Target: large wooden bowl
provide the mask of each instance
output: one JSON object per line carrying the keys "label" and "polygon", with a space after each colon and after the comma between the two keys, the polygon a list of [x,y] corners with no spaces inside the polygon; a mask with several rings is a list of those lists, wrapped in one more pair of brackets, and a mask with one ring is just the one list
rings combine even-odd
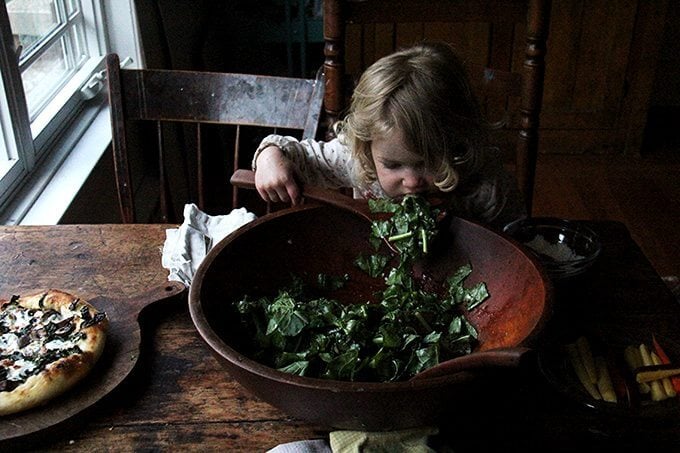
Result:
{"label": "large wooden bowl", "polygon": [[435,280],[443,279],[462,264],[469,262],[474,270],[465,283],[486,282],[491,297],[468,317],[479,331],[479,352],[479,359],[461,363],[463,369],[436,377],[393,383],[346,382],[302,377],[280,372],[250,359],[243,352],[250,335],[239,330],[231,303],[246,294],[275,295],[279,287],[289,283],[291,274],[316,276],[320,271],[332,275],[350,274],[351,278],[344,300],[366,300],[381,286],[381,282],[366,277],[351,264],[360,253],[368,251],[369,222],[360,216],[329,206],[308,205],[275,213],[258,219],[244,226],[214,247],[201,265],[192,283],[189,299],[191,317],[199,333],[231,376],[255,395],[292,416],[328,427],[365,430],[390,430],[436,423],[439,417],[453,409],[463,412],[466,405],[480,406],[479,389],[485,379],[498,379],[501,373],[493,349],[528,346],[540,331],[548,315],[551,298],[551,286],[539,264],[511,240],[477,224],[454,218],[431,260],[424,264],[422,271]]}

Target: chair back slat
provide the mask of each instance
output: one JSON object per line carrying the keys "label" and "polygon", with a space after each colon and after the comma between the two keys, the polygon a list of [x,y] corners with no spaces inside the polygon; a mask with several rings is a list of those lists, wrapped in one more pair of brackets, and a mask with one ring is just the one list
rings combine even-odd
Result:
{"label": "chair back slat", "polygon": [[196,133],[196,149],[197,159],[196,168],[198,188],[198,207],[205,210],[205,192],[204,159],[204,154],[201,130],[201,123],[196,123],[195,131]]}
{"label": "chair back slat", "polygon": [[159,177],[160,210],[161,214],[161,221],[165,223],[170,221],[170,200],[170,183],[168,179],[166,164],[163,130],[163,126],[161,121],[155,121],[156,127],[157,137]]}
{"label": "chair back slat", "polygon": [[393,0],[388,3],[380,1],[350,0],[341,2],[342,12],[347,18],[347,22],[367,24],[374,23],[421,23],[444,22],[495,22],[514,23],[519,22],[526,18],[526,0],[447,0],[443,1],[429,0]]}
{"label": "chair back slat", "polygon": [[227,77],[222,73],[157,70],[123,70],[121,79],[127,118],[131,120],[154,120],[260,126],[299,129],[305,126],[310,103],[315,90],[315,80],[243,74],[231,74]]}
{"label": "chair back slat", "polygon": [[[240,159],[240,138],[241,130],[240,126],[236,126],[235,136],[234,140],[233,151],[233,170],[235,171],[238,167],[238,163]],[[232,204],[236,206],[238,199],[239,190],[236,186],[232,186]]]}

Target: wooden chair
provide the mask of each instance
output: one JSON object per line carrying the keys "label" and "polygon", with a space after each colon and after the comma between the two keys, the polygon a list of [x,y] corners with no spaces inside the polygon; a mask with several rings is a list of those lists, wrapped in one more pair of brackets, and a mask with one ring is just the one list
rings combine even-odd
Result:
{"label": "wooden chair", "polygon": [[[108,85],[113,137],[114,171],[123,223],[137,222],[141,203],[161,213],[151,221],[174,222],[181,218],[181,206],[192,201],[205,211],[207,197],[216,191],[213,181],[207,181],[211,171],[227,162],[223,177],[217,178],[226,191],[223,198],[228,199],[231,190],[231,207],[242,206],[237,189],[229,184],[229,177],[238,167],[248,167],[256,145],[268,132],[286,133],[303,138],[316,137],[324,90],[323,71],[319,71],[316,79],[307,79],[241,74],[148,69],[144,70],[121,69],[118,55],[110,54],[107,58]],[[232,150],[222,146],[206,146],[206,132],[220,126],[230,127],[229,132],[220,131],[219,138],[233,140]],[[141,176],[149,174],[149,167],[136,172],[133,168],[135,164],[157,166],[158,190],[145,191]],[[169,143],[175,143],[180,152],[176,164],[171,167]],[[249,134],[258,140],[249,143],[245,152],[240,152],[246,131],[255,129]],[[152,145],[143,141],[138,133],[148,131],[148,124],[153,131]],[[187,186],[178,196],[177,189],[181,186]],[[170,173],[187,177],[182,181]]]}
{"label": "wooden chair", "polygon": [[[399,48],[427,40],[440,40],[449,42],[460,51],[467,63],[471,81],[489,117],[503,132],[498,134],[499,145],[505,148],[514,146],[514,166],[519,186],[531,213],[538,145],[539,116],[542,102],[546,46],[551,5],[550,0],[398,0],[388,1],[366,0],[324,0],[324,70],[326,78],[324,109],[329,123],[339,118],[346,109],[353,84],[364,69],[377,59]],[[508,131],[512,131],[515,139],[508,137]]]}

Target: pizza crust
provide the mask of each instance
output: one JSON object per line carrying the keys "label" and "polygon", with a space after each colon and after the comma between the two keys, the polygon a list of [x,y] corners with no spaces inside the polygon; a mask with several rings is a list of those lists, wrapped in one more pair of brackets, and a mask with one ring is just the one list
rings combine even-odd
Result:
{"label": "pizza crust", "polygon": [[81,356],[70,356],[59,360],[47,366],[44,371],[27,379],[24,383],[5,395],[0,396],[0,415],[7,415],[23,411],[44,404],[68,390],[89,373],[93,367],[94,363],[92,359],[88,360]]}
{"label": "pizza crust", "polygon": [[44,404],[74,386],[90,372],[103,352],[108,324],[108,320],[90,304],[67,293],[57,290],[49,291],[19,298],[18,301],[21,306],[35,310],[55,310],[66,317],[73,316],[74,320],[74,330],[83,334],[81,339],[74,343],[82,352],[62,357],[49,364],[41,371],[31,376],[11,391],[0,391],[0,415],[6,415],[29,409]]}

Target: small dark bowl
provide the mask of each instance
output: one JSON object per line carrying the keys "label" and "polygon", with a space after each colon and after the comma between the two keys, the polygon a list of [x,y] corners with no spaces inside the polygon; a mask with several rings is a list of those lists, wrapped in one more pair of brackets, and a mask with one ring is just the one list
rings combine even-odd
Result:
{"label": "small dark bowl", "polygon": [[535,217],[518,220],[507,225],[503,230],[535,254],[543,265],[548,275],[554,279],[562,279],[575,276],[583,273],[594,263],[601,251],[601,243],[596,233],[581,223],[564,219],[545,217]]}

